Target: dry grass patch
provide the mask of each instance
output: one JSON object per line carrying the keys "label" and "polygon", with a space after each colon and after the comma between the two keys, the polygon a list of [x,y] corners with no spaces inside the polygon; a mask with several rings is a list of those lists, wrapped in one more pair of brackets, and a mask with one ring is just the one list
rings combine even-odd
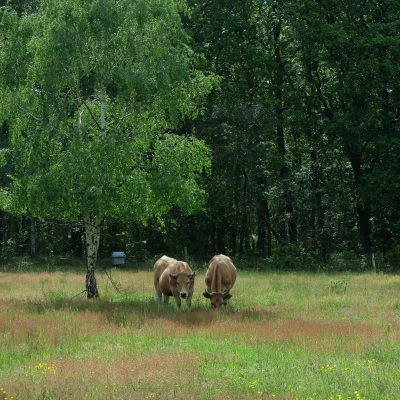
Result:
{"label": "dry grass patch", "polygon": [[[339,347],[341,351],[349,351],[360,353],[371,344],[386,337],[385,333],[376,326],[368,323],[348,323],[339,321],[312,321],[297,319],[288,321],[283,319],[255,323],[246,319],[246,313],[237,313],[224,316],[202,312],[196,312],[189,318],[182,321],[161,319],[152,321],[152,324],[159,325],[158,329],[160,336],[169,337],[173,331],[175,337],[183,338],[193,334],[214,337],[221,339],[234,337],[234,343],[244,343],[254,346],[269,342],[290,342],[295,343],[308,351],[320,352],[325,351],[333,351]],[[190,320],[196,320],[196,325],[190,325]],[[397,338],[397,331],[392,337]]]}
{"label": "dry grass patch", "polygon": [[195,355],[181,355],[179,358],[161,355],[152,355],[134,359],[121,359],[115,362],[109,362],[98,359],[75,362],[62,358],[50,359],[45,362],[24,367],[19,376],[13,376],[11,383],[7,385],[7,391],[17,399],[53,398],[66,399],[80,399],[87,398],[110,399],[118,398],[131,399],[164,398],[189,399],[193,386],[193,379],[196,375],[199,364]]}
{"label": "dry grass patch", "polygon": [[[66,272],[22,274],[0,273],[0,386],[4,385],[8,398],[38,400],[81,398],[94,399],[200,399],[305,399],[354,398],[355,390],[364,399],[392,399],[400,391],[398,361],[400,354],[400,318],[397,294],[399,278],[395,276],[350,275],[345,277],[303,274],[264,274],[239,271],[228,311],[214,312],[202,294],[204,278],[200,272],[197,277],[191,313],[177,313],[173,299],[168,310],[157,311],[151,271],[132,272],[113,269],[111,277],[123,290],[118,292],[105,274],[98,272],[98,281],[101,298],[94,301],[87,301],[84,296],[73,297],[83,290],[84,275]],[[335,292],[329,288],[332,279],[341,281],[346,278],[346,290]]]}

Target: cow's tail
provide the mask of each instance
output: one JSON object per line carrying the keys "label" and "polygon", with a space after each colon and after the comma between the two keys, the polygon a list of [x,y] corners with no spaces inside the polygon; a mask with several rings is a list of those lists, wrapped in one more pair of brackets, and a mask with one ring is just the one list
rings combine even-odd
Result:
{"label": "cow's tail", "polygon": [[215,266],[213,280],[214,284],[212,290],[213,292],[220,293],[221,291],[221,280],[219,272],[218,264]]}

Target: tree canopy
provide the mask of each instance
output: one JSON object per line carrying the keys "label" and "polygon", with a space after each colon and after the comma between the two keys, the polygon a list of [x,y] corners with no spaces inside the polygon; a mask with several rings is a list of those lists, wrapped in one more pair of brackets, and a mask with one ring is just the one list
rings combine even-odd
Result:
{"label": "tree canopy", "polygon": [[[37,217],[63,219],[71,222],[84,218],[89,271],[93,269],[97,253],[99,229],[103,218],[125,219],[145,223],[152,217],[164,214],[174,205],[189,213],[200,208],[205,192],[196,184],[196,176],[208,170],[210,163],[209,152],[205,144],[195,138],[174,133],[185,118],[193,118],[200,110],[205,96],[212,88],[213,78],[196,69],[196,57],[188,45],[188,38],[182,26],[179,13],[182,9],[180,2],[136,1],[41,1],[37,13],[19,18],[10,10],[3,10],[3,20],[10,18],[12,29],[7,29],[5,40],[25,42],[25,51],[20,54],[25,72],[16,78],[12,76],[2,85],[5,95],[13,98],[8,104],[7,123],[9,127],[14,169],[9,190],[12,209]],[[3,61],[6,70],[11,70],[16,57],[11,55],[14,45],[4,49]]]}
{"label": "tree canopy", "polygon": [[399,187],[400,1],[391,1],[251,1],[247,0],[195,1],[156,1],[44,0],[32,2],[13,0],[1,5],[0,89],[0,134],[1,202],[3,210],[1,246],[5,255],[14,246],[26,246],[30,218],[37,218],[39,235],[47,235],[44,220],[54,227],[61,222],[68,238],[65,252],[77,245],[86,216],[86,232],[92,227],[106,239],[99,252],[109,251],[114,244],[133,252],[131,243],[145,243],[134,250],[145,257],[165,252],[177,255],[185,243],[191,253],[203,259],[220,252],[243,258],[278,258],[288,260],[306,255],[327,261],[347,251],[359,256],[380,253],[386,258],[399,253]]}

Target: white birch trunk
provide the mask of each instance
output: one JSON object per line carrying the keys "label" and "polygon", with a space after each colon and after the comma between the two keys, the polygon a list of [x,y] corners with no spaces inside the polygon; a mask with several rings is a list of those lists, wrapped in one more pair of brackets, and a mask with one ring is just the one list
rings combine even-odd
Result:
{"label": "white birch trunk", "polygon": [[99,293],[95,276],[95,269],[99,246],[100,237],[101,215],[92,216],[89,210],[86,210],[84,218],[85,226],[85,232],[87,255],[87,263],[86,286],[87,296],[89,299],[92,298],[99,297]]}

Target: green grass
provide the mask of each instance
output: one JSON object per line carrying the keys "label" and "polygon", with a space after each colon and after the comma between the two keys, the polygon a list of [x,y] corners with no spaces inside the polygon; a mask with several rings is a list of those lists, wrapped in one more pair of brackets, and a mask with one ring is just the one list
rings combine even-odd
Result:
{"label": "green grass", "polygon": [[400,279],[397,275],[278,273],[239,271],[228,312],[212,312],[208,301],[201,294],[204,289],[204,270],[198,270],[191,313],[177,313],[172,298],[169,310],[157,311],[150,265],[133,271],[112,269],[112,280],[121,291],[117,291],[105,273],[99,270],[97,277],[101,298],[90,302],[81,293],[84,287],[84,271],[79,273],[73,268],[50,268],[40,271],[0,269],[0,323],[0,399],[285,399],[397,399],[400,392],[400,299]]}

